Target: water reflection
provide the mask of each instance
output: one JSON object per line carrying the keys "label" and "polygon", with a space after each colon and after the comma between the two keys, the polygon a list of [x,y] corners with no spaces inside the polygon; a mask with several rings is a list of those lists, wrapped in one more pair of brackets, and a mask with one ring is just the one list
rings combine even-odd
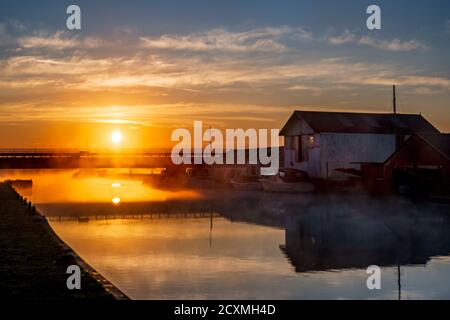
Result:
{"label": "water reflection", "polygon": [[[448,281],[450,262],[449,258],[432,258],[436,254],[448,254],[449,244],[446,234],[437,234],[426,246],[422,243],[418,258],[407,253],[402,261],[395,242],[383,241],[384,234],[376,232],[359,244],[352,241],[364,239],[361,229],[354,229],[355,235],[341,238],[339,233],[334,236],[329,233],[334,227],[324,231],[314,240],[306,235],[313,235],[318,230],[312,224],[295,220],[287,230],[232,221],[217,215],[209,216],[196,214],[160,215],[154,214],[132,219],[91,217],[90,223],[81,224],[77,221],[54,218],[51,223],[56,232],[98,270],[133,298],[150,299],[305,299],[313,298],[330,299],[344,298],[359,299],[397,299],[399,295],[399,280],[401,279],[402,298],[444,298],[449,296]],[[369,291],[365,286],[367,266],[378,263],[382,269],[382,291]],[[300,231],[308,240],[305,245],[300,244]],[[432,248],[432,240],[441,244],[437,250]],[[417,237],[412,243],[420,244],[422,239]],[[402,264],[400,277],[397,268],[397,263]]]}
{"label": "water reflection", "polygon": [[[96,269],[133,298],[150,299],[377,299],[449,298],[450,244],[448,205],[416,204],[402,198],[393,197],[373,198],[362,195],[342,195],[333,197],[320,195],[285,195],[223,191],[208,191],[201,194],[186,190],[190,196],[155,198],[153,191],[136,201],[119,201],[120,205],[111,205],[111,200],[94,202],[60,201],[58,196],[46,195],[37,207],[48,216],[52,226],[59,235]],[[110,199],[126,197],[143,186],[139,182],[114,180],[107,183]],[[382,267],[382,290],[369,291],[366,287],[366,269],[370,264]],[[100,184],[91,184],[91,194],[96,192]],[[38,181],[33,184],[33,198],[38,187]],[[65,183],[79,183],[68,178]],[[119,182],[121,187],[111,187]],[[63,190],[74,190],[66,186]]]}
{"label": "water reflection", "polygon": [[[136,298],[165,298],[188,299],[193,297],[189,292],[194,292],[197,298],[307,299],[312,298],[378,298],[387,299],[408,298],[449,298],[448,281],[450,259],[444,257],[450,254],[449,223],[445,206],[415,205],[400,199],[373,199],[357,197],[345,197],[328,202],[323,199],[295,199],[260,196],[236,197],[228,194],[227,199],[204,201],[171,201],[162,207],[155,204],[136,204],[107,217],[92,215],[89,229],[74,222],[59,220],[52,223],[57,231],[76,246],[76,250],[88,254],[86,258],[123,285],[122,289]],[[373,263],[383,268],[382,291],[370,291],[365,288],[366,268]],[[113,264],[109,258],[105,260],[89,244],[100,239],[103,243],[102,248],[124,265]],[[114,238],[104,233],[81,242],[79,234],[91,234],[100,228],[114,233]],[[129,243],[118,252],[108,247],[107,243],[120,242],[131,237],[137,242]],[[133,256],[143,264],[129,265],[127,247],[132,246]],[[67,207],[53,210],[56,212],[82,213],[85,209],[78,210]],[[217,210],[215,215],[197,213],[204,206],[204,211]]]}
{"label": "water reflection", "polygon": [[162,190],[143,183],[138,177],[143,177],[142,170],[132,169],[141,173],[128,175],[122,173],[124,169],[117,169],[117,172],[111,169],[107,170],[97,170],[87,169],[85,170],[76,169],[72,170],[0,170],[0,180],[5,179],[33,179],[33,184],[32,193],[30,189],[26,195],[32,201],[37,204],[52,203],[107,203],[111,204],[111,199],[120,198],[121,203],[128,202],[151,201],[164,201],[172,199],[195,199],[200,197],[199,193],[191,190],[180,190],[172,191]]}
{"label": "water reflection", "polygon": [[450,220],[444,216],[431,211],[425,212],[380,212],[376,215],[371,214],[357,215],[349,213],[338,215],[320,210],[316,210],[312,213],[294,218],[286,225],[285,244],[281,248],[295,268],[296,272],[322,271],[355,268],[365,268],[372,264],[380,266],[415,265],[426,265],[433,256],[446,256],[450,254]]}
{"label": "water reflection", "polygon": [[[52,226],[67,242],[99,271],[122,289],[133,298],[150,299],[174,299],[239,298],[255,297],[257,295],[268,297],[268,293],[265,288],[273,285],[273,275],[279,274],[280,282],[277,286],[280,291],[284,285],[281,282],[283,275],[288,276],[290,271],[278,249],[278,244],[284,239],[282,230],[232,223],[224,218],[214,217],[214,228],[210,234],[210,218],[180,218],[174,219],[169,218],[91,220],[86,224],[80,224],[75,221],[52,221]],[[288,291],[280,296],[289,296]]]}

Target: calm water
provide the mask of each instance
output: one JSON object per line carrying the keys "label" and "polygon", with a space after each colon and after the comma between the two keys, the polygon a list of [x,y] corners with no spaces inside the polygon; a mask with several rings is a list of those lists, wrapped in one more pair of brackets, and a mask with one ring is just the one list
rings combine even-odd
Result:
{"label": "calm water", "polygon": [[[57,234],[92,266],[133,299],[399,299],[450,299],[450,225],[447,205],[413,204],[402,198],[371,198],[361,195],[351,195],[330,197],[299,195],[295,196],[258,193],[238,193],[230,191],[203,191],[183,190],[169,191],[153,187],[139,176],[132,180],[121,172],[64,170],[22,171],[0,171],[0,178],[33,179],[33,187],[21,190],[47,217]],[[377,264],[382,270],[382,290],[369,291],[366,286],[366,267]]]}

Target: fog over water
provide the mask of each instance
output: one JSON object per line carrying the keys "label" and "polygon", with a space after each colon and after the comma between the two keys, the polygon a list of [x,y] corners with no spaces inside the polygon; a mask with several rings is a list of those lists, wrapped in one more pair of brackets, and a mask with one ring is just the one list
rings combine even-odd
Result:
{"label": "fog over water", "polygon": [[[38,205],[38,209],[46,215],[57,234],[92,266],[132,298],[143,299],[397,299],[450,299],[450,221],[448,204],[414,203],[402,197],[373,197],[363,194],[350,193],[338,195],[291,195],[256,192],[238,192],[230,190],[167,190],[155,187],[143,179],[122,174],[127,170],[116,172],[65,170],[45,170],[37,171],[18,170],[14,171],[0,171],[0,179],[7,178],[33,179],[33,186],[19,191]],[[366,267],[377,264],[382,270],[381,290],[368,290]]]}

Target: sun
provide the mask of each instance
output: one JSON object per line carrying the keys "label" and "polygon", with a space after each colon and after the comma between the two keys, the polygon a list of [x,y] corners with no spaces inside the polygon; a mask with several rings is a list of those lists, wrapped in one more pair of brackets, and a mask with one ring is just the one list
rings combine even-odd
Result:
{"label": "sun", "polygon": [[121,143],[123,139],[123,136],[121,132],[119,131],[114,131],[111,135],[111,139],[113,143],[117,145]]}

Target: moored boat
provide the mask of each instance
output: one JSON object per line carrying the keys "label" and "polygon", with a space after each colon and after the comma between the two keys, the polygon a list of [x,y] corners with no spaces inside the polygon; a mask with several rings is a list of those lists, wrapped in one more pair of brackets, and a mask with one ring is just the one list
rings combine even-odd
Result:
{"label": "moored boat", "polygon": [[311,182],[306,172],[298,170],[292,169],[280,169],[277,175],[267,179],[260,180],[264,191],[268,192],[291,193],[302,193],[311,192],[314,190],[314,186]]}
{"label": "moored boat", "polygon": [[231,179],[230,183],[231,183],[234,189],[242,191],[258,191],[263,189],[262,185],[257,176],[242,176],[235,178]]}
{"label": "moored boat", "polygon": [[257,181],[253,182],[243,182],[232,180],[231,179],[231,183],[234,189],[242,191],[258,191],[263,189],[261,182]]}

